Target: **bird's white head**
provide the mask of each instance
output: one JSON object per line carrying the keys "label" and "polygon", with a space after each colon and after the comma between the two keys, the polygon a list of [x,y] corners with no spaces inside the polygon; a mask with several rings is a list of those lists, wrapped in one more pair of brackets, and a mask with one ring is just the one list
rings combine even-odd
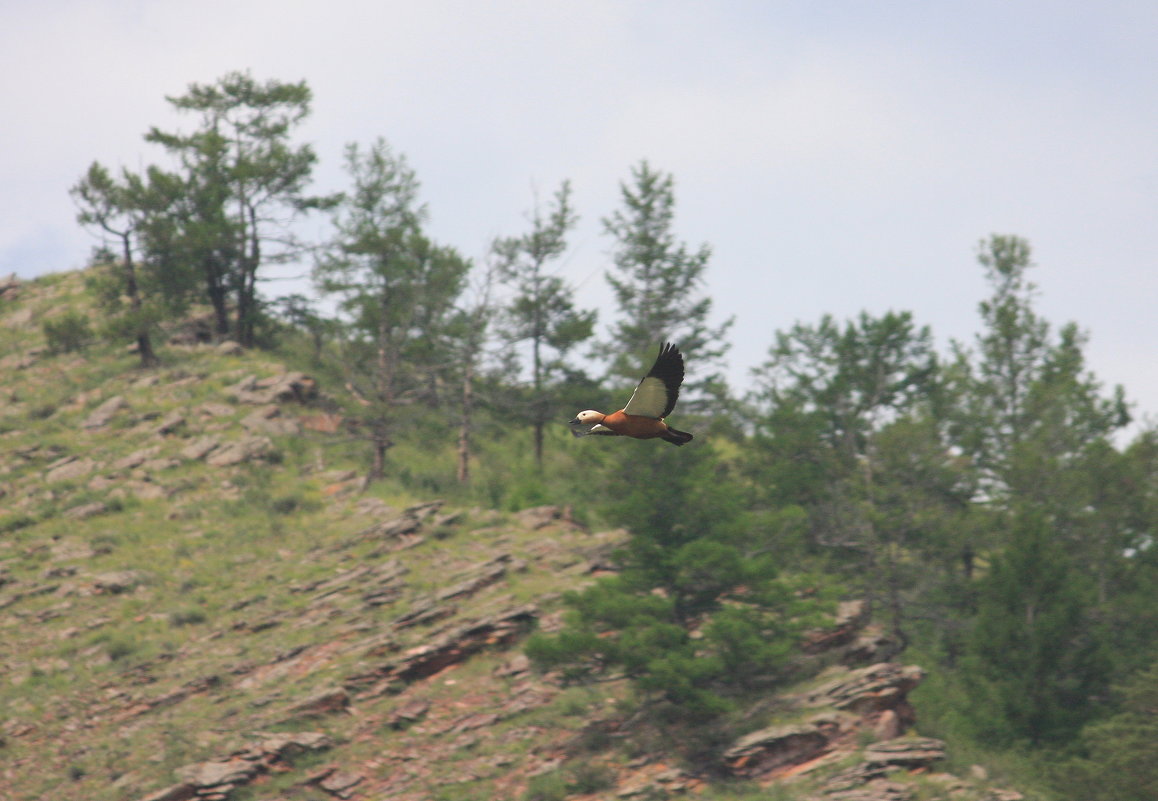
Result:
{"label": "bird's white head", "polygon": [[575,418],[570,423],[574,425],[592,425],[602,422],[605,416],[604,414],[594,410],[585,410],[578,413]]}

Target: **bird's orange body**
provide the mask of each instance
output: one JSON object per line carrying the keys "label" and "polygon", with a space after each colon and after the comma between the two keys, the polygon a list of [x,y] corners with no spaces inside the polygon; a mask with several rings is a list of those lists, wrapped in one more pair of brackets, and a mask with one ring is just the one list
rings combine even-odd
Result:
{"label": "bird's orange body", "polygon": [[622,409],[607,415],[602,419],[601,424],[619,435],[642,439],[648,439],[660,437],[670,429],[663,420],[643,416],[626,414]]}
{"label": "bird's orange body", "polygon": [[665,343],[650,371],[641,381],[625,407],[608,415],[594,410],[580,411],[570,423],[575,436],[595,435],[632,437],[638,439],[660,438],[678,446],[693,440],[693,435],[672,428],[664,421],[674,408],[684,376],[683,356],[673,344]]}

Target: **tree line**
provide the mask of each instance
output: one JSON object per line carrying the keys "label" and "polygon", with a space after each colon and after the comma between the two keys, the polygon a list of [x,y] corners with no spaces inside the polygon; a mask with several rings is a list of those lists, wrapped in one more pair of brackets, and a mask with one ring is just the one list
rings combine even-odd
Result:
{"label": "tree line", "polygon": [[[235,73],[169,101],[199,120],[193,134],[147,132],[174,165],[115,173],[96,162],[73,189],[81,223],[102,232],[111,246],[99,251],[94,272],[118,336],[134,340],[143,366],[156,363],[156,327],[198,303],[209,307],[214,333],[253,347],[274,324],[304,340],[339,376],[353,428],[370,449],[369,478],[389,473],[388,450],[429,422],[423,410],[440,410],[422,436],[457,453],[456,481],[470,483],[479,418],[503,418],[488,430],[500,441],[513,426],[528,433],[534,472],[559,478],[543,499],[580,498],[604,519],[631,529],[614,575],[567,597],[571,615],[561,632],[532,639],[531,656],[577,682],[624,676],[666,726],[705,732],[734,718],[744,699],[795,674],[794,644],[834,597],[864,598],[897,651],[913,649],[936,673],[932,724],[986,747],[1021,750],[1061,798],[1153,798],[1154,711],[1141,708],[1158,662],[1158,549],[1158,434],[1151,426],[1118,445],[1131,414],[1121,387],[1107,391],[1085,365],[1086,334],[1074,322],[1056,327],[1037,312],[1031,244],[1015,235],[991,235],[976,250],[990,294],[979,302],[980,333],[939,353],[930,330],[905,311],[802,323],[776,333],[749,393],[738,396],[720,377],[730,320],[714,326],[704,283],[711,247],[690,248],[674,236],[674,178],[641,161],[621,186],[620,207],[602,220],[614,263],[606,275],[618,313],[599,342],[596,311],[577,307],[574,290],[555,272],[577,219],[568,182],[529,212],[526,231],[497,238],[479,266],[426,233],[427,212],[413,168],[382,139],[345,150],[348,191],[327,197],[307,194],[315,153],[291,137],[309,111],[310,89]],[[678,341],[691,370],[681,411],[708,433],[687,450],[619,440],[550,457],[561,413],[623,401],[617,393],[637,380],[662,340]],[[313,261],[316,289],[336,305],[332,318],[300,295],[269,304],[257,291],[263,266],[302,257]],[[322,244],[298,241],[292,222],[306,212],[330,214],[333,234]],[[610,342],[612,358],[599,376],[575,367],[577,353]]]}
{"label": "tree line", "polygon": [[[434,242],[425,230],[428,213],[415,172],[385,139],[346,146],[347,191],[324,196],[307,193],[316,157],[311,146],[293,142],[293,134],[310,112],[311,93],[306,83],[259,82],[247,73],[232,73],[209,85],[192,84],[185,95],[167,98],[176,110],[197,117],[191,134],[149,130],[144,139],[163,148],[173,165],[117,173],[96,161],[72,189],[80,223],[103,236],[95,257],[97,286],[114,335],[133,339],[143,367],[158,363],[153,340],[159,323],[179,317],[194,303],[210,306],[213,335],[254,347],[264,326],[278,319],[309,331],[318,345],[333,339],[374,456],[370,479],[381,477],[399,407],[445,393],[445,384],[462,381],[463,448],[459,476],[468,476],[469,434],[474,382],[484,365],[509,377],[519,373],[517,354],[526,353],[525,386],[515,413],[533,426],[536,463],[542,465],[545,425],[554,418],[561,385],[593,381],[568,358],[578,346],[594,342],[597,311],[577,308],[574,290],[553,270],[578,219],[566,180],[546,204],[533,207],[526,232],[496,238],[480,268],[451,246]],[[622,188],[623,208],[604,219],[605,230],[615,240],[614,269],[607,274],[623,317],[611,327],[608,352],[617,354],[608,375],[633,380],[660,339],[677,339],[698,374],[698,386],[718,389],[727,326],[709,326],[712,301],[703,292],[703,276],[711,252],[706,245],[693,252],[673,237],[674,179],[644,162],[636,166]],[[300,259],[312,261],[315,289],[337,305],[337,317],[325,320],[311,299],[298,295],[271,303],[258,293],[263,267]],[[296,234],[294,223],[307,212],[329,214],[333,232],[327,242],[306,243]]]}

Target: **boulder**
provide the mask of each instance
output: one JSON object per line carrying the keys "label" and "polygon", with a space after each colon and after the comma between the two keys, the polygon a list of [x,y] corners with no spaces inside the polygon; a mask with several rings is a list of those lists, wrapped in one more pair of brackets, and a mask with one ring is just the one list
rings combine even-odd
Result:
{"label": "boulder", "polygon": [[348,711],[350,703],[350,697],[346,690],[341,688],[337,688],[317,693],[291,707],[287,719],[298,719],[319,717]]}
{"label": "boulder", "polygon": [[275,405],[266,405],[256,410],[241,420],[241,425],[249,431],[275,435],[295,435],[300,433],[301,427],[297,421],[283,416],[279,407]]}
{"label": "boulder", "polygon": [[209,436],[204,436],[193,440],[180,451],[180,456],[188,460],[197,460],[204,459],[208,454],[221,447],[221,441],[215,437]]}
{"label": "boulder", "polygon": [[132,469],[138,467],[148,460],[152,459],[158,455],[160,451],[158,445],[146,448],[137,450],[130,454],[114,461],[110,466],[112,470],[120,472]]}
{"label": "boulder", "polygon": [[102,514],[108,511],[107,504],[97,501],[74,507],[64,512],[63,517],[67,519],[74,519],[81,520]]}
{"label": "boulder", "polygon": [[92,576],[93,587],[96,591],[111,594],[122,594],[134,590],[147,579],[146,575],[140,571],[132,570],[106,572]]}
{"label": "boulder", "polygon": [[67,457],[50,465],[44,476],[46,483],[53,483],[77,479],[87,475],[95,470],[97,465],[92,459],[84,458]]}
{"label": "boulder", "polygon": [[171,434],[181,427],[185,425],[186,419],[183,413],[178,410],[174,410],[166,415],[151,429],[151,433],[156,436],[163,436]]}
{"label": "boulder", "polygon": [[209,761],[187,765],[176,770],[177,777],[184,782],[198,788],[218,788],[224,785],[246,784],[258,773],[258,767],[251,760],[240,758],[233,758],[221,761]]}
{"label": "boulder", "polygon": [[495,560],[500,562],[487,567],[478,573],[439,592],[436,597],[440,601],[444,601],[471,596],[483,589],[500,581],[505,577],[507,570],[505,562],[510,559],[510,555],[504,555],[505,559]]}
{"label": "boulder", "polygon": [[430,707],[430,703],[422,699],[415,699],[402,704],[394,709],[388,717],[387,724],[394,729],[403,729],[425,717]]}
{"label": "boulder", "polygon": [[115,415],[122,410],[129,408],[127,401],[121,395],[116,395],[107,400],[94,409],[82,423],[82,427],[86,429],[95,429],[107,426]]}
{"label": "boulder", "polygon": [[231,466],[258,459],[268,459],[278,452],[267,436],[250,436],[234,442],[227,443],[213,450],[205,459],[208,464],[219,467]]}

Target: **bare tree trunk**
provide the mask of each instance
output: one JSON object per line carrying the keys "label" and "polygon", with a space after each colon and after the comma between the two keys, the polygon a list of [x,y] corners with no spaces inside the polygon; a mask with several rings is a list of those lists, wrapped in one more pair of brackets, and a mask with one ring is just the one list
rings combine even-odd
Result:
{"label": "bare tree trunk", "polygon": [[534,455],[536,467],[541,470],[543,462],[543,440],[544,418],[542,406],[542,372],[540,346],[540,339],[537,334],[533,341],[533,376],[534,394],[532,402],[534,445]]}
{"label": "bare tree trunk", "polygon": [[133,259],[129,232],[125,232],[122,236],[124,267],[126,284],[126,293],[129,297],[130,303],[136,326],[136,339],[142,368],[149,368],[157,365],[159,361],[153,349],[146,322],[141,318],[142,303],[136,278],[136,271]]}
{"label": "bare tree trunk", "polygon": [[473,381],[474,373],[473,356],[468,356],[464,368],[462,388],[462,411],[458,443],[458,454],[457,479],[460,484],[468,484],[470,480],[470,449],[472,429],[473,405]]}
{"label": "bare tree trunk", "polygon": [[243,347],[250,348],[255,344],[256,336],[255,332],[257,307],[256,296],[256,277],[260,264],[261,252],[256,221],[255,211],[251,206],[248,210],[248,226],[242,234],[243,241],[237,299],[237,340]]}

